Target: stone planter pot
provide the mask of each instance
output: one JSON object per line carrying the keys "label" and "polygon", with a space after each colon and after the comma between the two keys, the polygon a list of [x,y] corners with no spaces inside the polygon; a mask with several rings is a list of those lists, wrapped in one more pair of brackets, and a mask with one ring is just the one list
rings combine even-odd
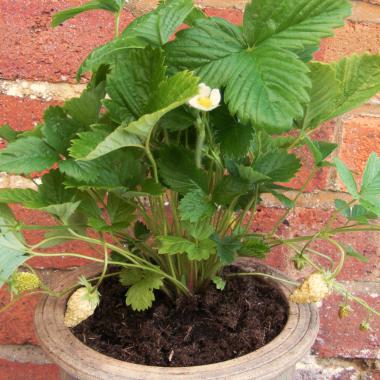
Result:
{"label": "stone planter pot", "polygon": [[[291,380],[294,376],[295,364],[309,351],[317,336],[319,325],[319,319],[317,309],[314,305],[301,305],[289,304],[289,315],[287,323],[282,332],[270,343],[258,350],[238,358],[215,364],[211,364],[202,366],[169,368],[132,364],[111,358],[92,350],[77,339],[63,323],[66,304],[68,297],[56,298],[45,296],[38,305],[35,316],[36,331],[41,345],[46,353],[62,370],[62,379],[71,380],[169,380],[173,379],[184,380],[209,380],[213,379],[234,380]],[[80,268],[66,275],[54,286],[56,290],[61,290],[75,284],[80,275],[93,276],[99,273],[99,266],[90,266]],[[246,271],[261,271],[269,274],[273,273],[280,274],[267,266],[246,261],[242,261],[238,264]],[[291,291],[292,287],[269,280],[275,286],[279,288],[286,298]]]}

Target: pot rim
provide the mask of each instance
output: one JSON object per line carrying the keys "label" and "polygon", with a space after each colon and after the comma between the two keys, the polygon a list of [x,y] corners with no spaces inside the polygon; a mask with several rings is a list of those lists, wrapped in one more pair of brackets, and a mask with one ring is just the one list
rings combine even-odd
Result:
{"label": "pot rim", "polygon": [[[75,337],[63,323],[66,304],[69,295],[59,298],[44,295],[38,305],[35,314],[35,325],[37,336],[44,351],[66,372],[82,380],[134,380],[139,379],[160,380],[176,378],[185,380],[202,379],[217,379],[262,380],[271,379],[295,365],[309,350],[317,337],[319,327],[319,318],[316,305],[298,305],[287,302],[289,309],[288,321],[279,335],[266,345],[253,352],[224,362],[187,367],[166,367],[150,366],[125,362],[102,354],[90,348]],[[76,282],[80,275],[92,276],[99,273],[99,264],[81,267],[66,275],[52,287],[56,290],[61,290]],[[282,273],[266,265],[248,260],[238,260],[237,265],[242,267],[246,270],[258,270],[286,278]],[[278,283],[268,278],[264,279],[269,282],[280,290],[286,300],[294,287],[283,283]]]}

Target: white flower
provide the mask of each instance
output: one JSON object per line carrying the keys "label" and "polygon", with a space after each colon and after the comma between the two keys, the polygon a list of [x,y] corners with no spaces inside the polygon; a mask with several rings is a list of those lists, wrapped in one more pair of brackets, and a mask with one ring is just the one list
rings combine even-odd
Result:
{"label": "white flower", "polygon": [[218,107],[220,103],[221,99],[221,95],[219,89],[212,89],[203,83],[199,84],[199,91],[197,95],[190,99],[189,104],[191,107],[204,111],[210,111]]}
{"label": "white flower", "polygon": [[78,289],[72,294],[67,303],[67,307],[66,312],[64,318],[64,325],[67,327],[74,327],[89,317],[93,314],[99,302],[99,295],[96,290],[96,292],[90,294],[86,286]]}

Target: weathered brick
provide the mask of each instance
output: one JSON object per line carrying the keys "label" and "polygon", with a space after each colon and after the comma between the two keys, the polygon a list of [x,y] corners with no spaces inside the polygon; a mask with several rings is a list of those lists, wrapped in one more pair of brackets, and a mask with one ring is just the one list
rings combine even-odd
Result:
{"label": "weathered brick", "polygon": [[357,1],[353,2],[353,10],[352,15],[349,19],[355,22],[363,22],[380,23],[380,7],[377,6],[370,3],[368,3],[360,1]]}
{"label": "weathered brick", "polygon": [[348,118],[343,122],[342,133],[342,144],[340,149],[339,156],[355,173],[357,178],[360,178],[365,166],[366,161],[372,152],[380,153],[380,117],[355,115]]}
{"label": "weathered brick", "polygon": [[[61,256],[57,257],[50,257],[47,255],[44,257],[36,257],[27,262],[36,268],[57,268],[61,269],[74,267],[89,263],[91,261],[70,257]],[[50,226],[54,225],[55,223],[53,218],[47,214],[39,211],[25,209],[20,206],[12,206],[13,209],[18,220],[25,224],[31,225]],[[89,256],[99,256],[99,254],[86,244],[78,241],[73,241],[68,243],[63,244],[43,250],[37,250],[46,253],[77,253]],[[44,236],[44,231],[40,230],[25,230],[24,233],[26,240],[29,244],[36,244],[42,240]]]}
{"label": "weathered brick", "polygon": [[[93,11],[78,16],[53,30],[50,25],[52,15],[59,10],[82,4],[80,0],[67,0],[59,1],[41,0],[37,2],[30,0],[17,0],[13,1],[1,1],[0,6],[0,40],[2,41],[0,49],[0,78],[7,79],[21,79],[44,80],[52,82],[73,81],[79,65],[92,49],[112,39],[114,28],[114,20],[112,15],[105,11]],[[124,12],[120,26],[124,26],[131,21],[133,17],[130,13]]]}
{"label": "weathered brick", "polygon": [[[38,344],[35,334],[33,319],[35,308],[38,302],[39,296],[35,295],[26,296],[17,302],[10,308],[0,314],[0,344]],[[0,307],[8,305],[10,301],[9,294],[6,288],[2,288],[0,291]]]}
{"label": "weathered brick", "polygon": [[[322,308],[320,310],[321,326],[319,335],[314,346],[314,352],[321,357],[334,358],[334,357],[345,358],[372,359],[379,359],[380,318],[376,317],[371,318],[371,330],[366,332],[359,331],[359,326],[361,322],[367,318],[367,312],[360,306],[353,304],[352,307],[355,310],[346,319],[340,320],[337,315],[342,298],[335,295],[333,295],[324,301]],[[367,292],[357,293],[355,295],[362,298],[372,306],[379,309],[380,305],[380,294],[372,294],[369,288]]]}
{"label": "weathered brick", "polygon": [[243,15],[241,11],[237,9],[227,9],[209,8],[205,8],[205,13],[209,16],[221,17],[235,24],[241,24],[243,19]]}
{"label": "weathered brick", "polygon": [[31,363],[19,363],[0,359],[0,380],[59,380],[59,367],[53,364],[49,364],[39,365]]}
{"label": "weathered brick", "polygon": [[321,50],[317,55],[317,59],[329,62],[338,60],[348,55],[355,53],[361,53],[368,52],[372,54],[380,53],[380,25],[376,24],[371,24],[347,22],[343,28],[337,29],[334,37],[323,40]]}
{"label": "weathered brick", "polygon": [[360,0],[371,4],[380,5],[380,0]]}
{"label": "weathered brick", "polygon": [[56,102],[42,102],[39,100],[2,95],[0,93],[0,125],[7,123],[14,129],[20,131],[30,130],[41,120],[45,109],[50,105],[56,104]]}

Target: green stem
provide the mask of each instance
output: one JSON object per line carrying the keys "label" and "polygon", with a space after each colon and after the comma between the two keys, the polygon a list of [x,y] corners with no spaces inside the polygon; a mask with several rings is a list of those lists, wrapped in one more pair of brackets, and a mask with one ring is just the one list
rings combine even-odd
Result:
{"label": "green stem", "polygon": [[195,152],[195,159],[196,167],[198,168],[202,168],[202,153],[206,135],[205,130],[205,125],[203,121],[199,115],[196,122],[197,138]]}
{"label": "green stem", "polygon": [[249,272],[245,273],[233,273],[225,275],[228,277],[245,276],[259,276],[268,278],[288,284],[294,286],[299,286],[299,283],[294,281],[283,279],[283,278],[268,274],[259,272]]}

